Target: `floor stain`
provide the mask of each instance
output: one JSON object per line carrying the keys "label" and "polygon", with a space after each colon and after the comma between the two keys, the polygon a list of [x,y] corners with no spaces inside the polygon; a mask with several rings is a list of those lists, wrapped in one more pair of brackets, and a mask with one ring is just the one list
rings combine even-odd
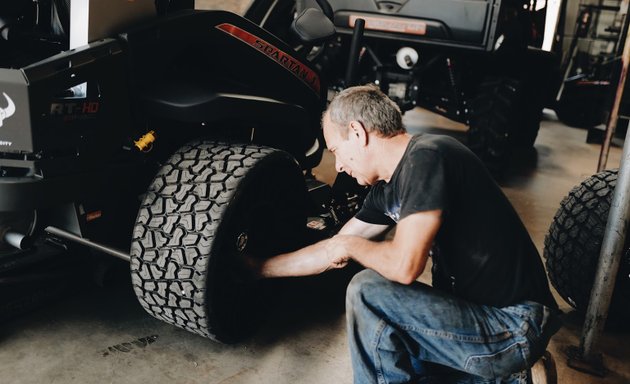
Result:
{"label": "floor stain", "polygon": [[112,353],[126,353],[130,352],[135,349],[143,349],[158,340],[159,335],[150,335],[152,336],[143,337],[132,341],[119,344],[111,346],[106,349],[101,351],[103,357],[110,355]]}

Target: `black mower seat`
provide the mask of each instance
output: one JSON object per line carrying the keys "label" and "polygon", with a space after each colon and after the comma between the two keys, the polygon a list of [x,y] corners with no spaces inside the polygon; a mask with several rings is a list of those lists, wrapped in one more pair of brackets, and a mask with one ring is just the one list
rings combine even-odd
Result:
{"label": "black mower seat", "polygon": [[334,24],[332,22],[321,10],[313,8],[305,8],[293,21],[290,27],[293,33],[300,39],[302,43],[315,45],[329,40],[336,32]]}

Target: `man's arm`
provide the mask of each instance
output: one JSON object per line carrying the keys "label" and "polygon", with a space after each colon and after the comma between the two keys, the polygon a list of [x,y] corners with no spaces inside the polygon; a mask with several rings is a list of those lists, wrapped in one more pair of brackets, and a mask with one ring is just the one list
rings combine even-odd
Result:
{"label": "man's arm", "polygon": [[374,242],[360,237],[341,234],[329,240],[339,242],[339,246],[343,248],[348,256],[366,267],[374,270],[386,278],[404,284],[410,284],[418,278],[425,268],[429,252],[442,222],[442,210],[434,210],[415,213],[406,217],[397,224],[394,239],[380,242]]}
{"label": "man's arm", "polygon": [[335,239],[340,235],[349,236],[364,239],[371,239],[381,234],[390,227],[386,225],[379,225],[367,223],[352,217],[342,228],[337,236],[319,242],[293,252],[275,256],[265,260],[249,260],[255,263],[253,267],[259,277],[267,278],[276,277],[292,277],[314,275],[332,269],[345,267],[348,262],[349,256],[342,245]]}
{"label": "man's arm", "polygon": [[367,239],[373,239],[381,235],[387,231],[391,227],[387,225],[372,224],[353,217],[340,229],[337,235],[349,235],[358,236]]}

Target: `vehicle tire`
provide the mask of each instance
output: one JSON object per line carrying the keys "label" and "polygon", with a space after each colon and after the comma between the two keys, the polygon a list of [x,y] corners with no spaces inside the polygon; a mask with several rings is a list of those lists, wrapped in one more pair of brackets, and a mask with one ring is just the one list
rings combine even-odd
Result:
{"label": "vehicle tire", "polygon": [[238,257],[244,254],[263,257],[298,248],[306,225],[307,194],[303,174],[297,162],[285,152],[255,145],[227,144],[201,141],[184,146],[171,157],[156,175],[141,205],[134,230],[131,252],[131,271],[133,287],[142,306],[154,317],[213,340],[228,343],[237,341],[247,336],[255,329],[262,306],[260,284],[248,278],[243,268],[239,268]]}
{"label": "vehicle tire", "polygon": [[603,118],[597,116],[588,108],[584,109],[577,106],[568,105],[563,103],[562,105],[558,105],[555,110],[559,120],[566,125],[575,128],[590,128],[601,124]]}
{"label": "vehicle tire", "polygon": [[501,77],[485,79],[480,85],[477,94],[471,103],[470,120],[470,126],[468,132],[468,145],[484,162],[492,164],[500,164],[506,159],[511,151],[511,142],[509,137],[511,128],[515,123],[515,111],[519,96],[519,84],[517,80]]}
{"label": "vehicle tire", "polygon": [[588,98],[574,95],[567,95],[565,91],[565,94],[557,104],[555,110],[559,120],[566,125],[577,128],[591,128],[603,123],[605,119],[604,108],[601,101],[604,96]]}
{"label": "vehicle tire", "polygon": [[480,84],[477,94],[471,102],[470,123],[468,134],[468,146],[487,164],[505,165],[514,147],[529,147],[533,146],[539,130],[543,107],[541,102],[534,97],[526,97],[530,93],[521,81],[507,77],[489,77]]}
{"label": "vehicle tire", "polygon": [[[618,170],[607,170],[594,175],[572,189],[568,195],[562,200],[561,205],[554,218],[545,240],[544,256],[550,280],[560,295],[573,307],[582,312],[586,312],[597,266],[612,198],[617,179]],[[622,258],[608,317],[613,321],[630,318],[630,308],[627,304],[630,300],[630,254],[628,247],[630,238],[626,238],[625,253]]]}
{"label": "vehicle tire", "polygon": [[518,119],[517,123],[514,127],[512,138],[512,143],[515,147],[524,148],[533,148],[539,131],[544,109],[544,98],[539,94],[540,92],[536,89],[538,85],[531,81],[527,81],[524,85],[522,82],[522,96],[518,104],[517,113]]}

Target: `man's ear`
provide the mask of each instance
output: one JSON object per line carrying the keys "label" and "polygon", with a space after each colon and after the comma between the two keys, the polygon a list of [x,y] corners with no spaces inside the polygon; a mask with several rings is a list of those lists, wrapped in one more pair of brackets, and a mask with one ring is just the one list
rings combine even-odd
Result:
{"label": "man's ear", "polygon": [[353,139],[359,140],[361,145],[364,146],[368,145],[369,137],[367,131],[361,122],[357,121],[351,121],[349,129],[349,135],[351,135]]}

